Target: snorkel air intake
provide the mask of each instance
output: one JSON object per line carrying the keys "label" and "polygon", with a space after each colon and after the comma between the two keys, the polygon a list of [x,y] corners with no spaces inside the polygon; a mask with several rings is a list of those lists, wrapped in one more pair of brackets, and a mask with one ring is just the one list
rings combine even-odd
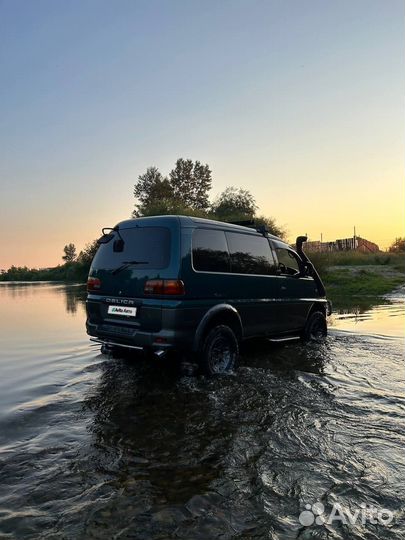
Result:
{"label": "snorkel air intake", "polygon": [[303,249],[303,245],[307,240],[307,236],[298,236],[296,240],[296,250],[298,254],[303,262],[307,270],[309,275],[312,276],[317,286],[320,296],[326,296],[325,288],[321,279],[319,275],[314,266],[307,256]]}

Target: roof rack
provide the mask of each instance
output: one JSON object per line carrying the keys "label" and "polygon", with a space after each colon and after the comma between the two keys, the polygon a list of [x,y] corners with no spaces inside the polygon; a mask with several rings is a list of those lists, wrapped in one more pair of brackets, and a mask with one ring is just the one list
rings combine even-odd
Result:
{"label": "roof rack", "polygon": [[267,227],[265,226],[267,225],[261,225],[256,227],[256,231],[263,235],[263,236],[267,236],[269,232]]}
{"label": "roof rack", "polygon": [[242,220],[240,221],[230,221],[226,223],[230,223],[228,224],[243,226],[255,229],[256,231],[264,236],[268,235],[269,231],[266,226],[267,225],[256,225],[255,221],[253,220]]}
{"label": "roof rack", "polygon": [[239,221],[227,221],[227,223],[234,225],[244,226],[247,227],[251,227],[255,226],[254,220],[241,220]]}

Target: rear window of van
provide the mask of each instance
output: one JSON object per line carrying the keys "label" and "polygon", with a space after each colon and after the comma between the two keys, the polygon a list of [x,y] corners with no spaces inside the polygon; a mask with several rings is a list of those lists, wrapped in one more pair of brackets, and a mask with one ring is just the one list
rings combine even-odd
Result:
{"label": "rear window of van", "polygon": [[[169,229],[165,227],[134,227],[136,228],[120,229],[119,234],[115,231],[113,238],[107,243],[100,245],[93,260],[92,269],[114,269],[121,265],[131,261],[136,261],[136,268],[141,269],[145,268],[158,269],[167,268],[170,262],[171,242],[171,233]],[[122,250],[116,250],[117,243],[120,239],[120,235],[124,242]]]}

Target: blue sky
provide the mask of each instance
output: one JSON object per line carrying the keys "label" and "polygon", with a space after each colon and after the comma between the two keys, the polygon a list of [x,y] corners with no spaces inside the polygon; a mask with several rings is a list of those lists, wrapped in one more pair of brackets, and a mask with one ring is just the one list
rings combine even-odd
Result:
{"label": "blue sky", "polygon": [[315,240],[321,232],[328,239],[350,235],[355,223],[361,235],[385,245],[396,235],[403,234],[404,158],[404,2],[397,0],[320,1],[316,0],[250,1],[36,1],[4,0],[0,2],[0,224],[3,230],[12,227],[12,235],[1,240],[0,269],[13,263],[44,266],[58,263],[64,243],[72,241],[80,247],[97,236],[99,228],[127,218],[133,207],[132,186],[138,176],[152,163],[167,174],[178,157],[188,157],[209,163],[214,173],[213,196],[230,184],[252,190],[262,211],[287,227],[291,237],[306,231]]}

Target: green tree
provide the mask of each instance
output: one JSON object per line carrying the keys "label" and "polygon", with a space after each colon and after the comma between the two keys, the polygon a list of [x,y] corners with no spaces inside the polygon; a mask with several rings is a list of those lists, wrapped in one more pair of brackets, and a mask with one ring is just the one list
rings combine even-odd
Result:
{"label": "green tree", "polygon": [[207,211],[209,208],[209,192],[211,188],[212,182],[211,170],[207,164],[203,165],[198,161],[194,162],[190,159],[179,158],[176,162],[174,169],[170,172],[169,181],[172,192],[173,199],[186,208],[197,211]]}
{"label": "green tree", "polygon": [[285,238],[286,233],[285,229],[277,224],[274,218],[261,215],[254,217],[254,221],[256,226],[265,226],[268,232],[272,234],[281,238]]}
{"label": "green tree", "polygon": [[75,261],[76,257],[76,249],[75,244],[71,243],[66,245],[65,245],[63,250],[64,252],[64,256],[63,254],[62,258],[66,263],[70,263]]}
{"label": "green tree", "polygon": [[405,252],[405,237],[397,237],[393,242],[389,248],[389,252],[396,253]]}
{"label": "green tree", "polygon": [[98,245],[97,240],[87,244],[84,248],[79,254],[77,258],[77,261],[82,264],[90,266],[91,263],[97,251],[98,247]]}
{"label": "green tree", "polygon": [[207,213],[201,210],[196,210],[189,207],[184,206],[184,204],[172,198],[162,198],[162,199],[150,201],[148,204],[143,207],[141,213],[137,216],[133,216],[136,217],[146,216],[167,215],[185,215],[203,217],[207,217]]}
{"label": "green tree", "polygon": [[227,187],[216,199],[211,206],[211,213],[214,218],[221,221],[240,221],[253,219],[257,208],[253,195],[247,190],[241,188],[231,187]]}
{"label": "green tree", "polygon": [[[167,178],[163,176],[157,167],[151,165],[143,175],[138,176],[138,180],[134,187],[134,195],[136,199],[135,208],[133,212],[133,217],[139,217],[145,215],[152,215],[150,209],[160,204],[163,211],[166,207],[168,209],[173,198],[173,194],[169,182]],[[160,213],[171,213],[164,211]]]}
{"label": "green tree", "polygon": [[277,224],[274,218],[256,214],[257,206],[253,195],[247,190],[241,188],[231,187],[227,187],[217,198],[211,206],[211,217],[220,221],[244,221],[252,220],[255,226],[265,226],[269,233],[282,238],[286,235],[284,229]]}
{"label": "green tree", "polygon": [[256,215],[257,207],[254,197],[249,191],[241,188],[229,187],[224,190],[210,206],[209,193],[212,182],[211,170],[208,165],[189,159],[179,158],[169,175],[169,178],[163,176],[157,167],[153,166],[149,167],[144,174],[140,175],[134,186],[134,194],[136,201],[133,217],[173,214],[208,217],[222,221],[236,221],[253,220],[259,225],[265,225],[271,233],[280,236],[284,236],[284,230],[278,226],[273,218]]}

